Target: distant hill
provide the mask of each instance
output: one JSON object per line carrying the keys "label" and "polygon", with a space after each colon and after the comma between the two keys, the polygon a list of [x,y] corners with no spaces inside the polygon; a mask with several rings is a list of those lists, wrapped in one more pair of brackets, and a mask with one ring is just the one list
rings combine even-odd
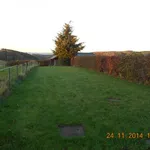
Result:
{"label": "distant hill", "polygon": [[[120,54],[131,54],[136,51],[128,50],[126,51],[106,51],[92,52],[96,55],[100,55],[113,56]],[[150,51],[138,51],[141,53],[146,56],[149,55],[150,55]]]}
{"label": "distant hill", "polygon": [[33,53],[30,55],[37,57],[39,61],[40,60],[43,60],[49,58],[53,56],[53,54],[49,53],[44,54],[46,53]]}
{"label": "distant hill", "polygon": [[144,51],[142,52],[145,56],[150,55],[150,51]]}
{"label": "distant hill", "polygon": [[0,60],[8,61],[23,60],[38,60],[38,57],[31,55],[27,53],[20,52],[15,50],[5,49],[1,49],[0,52]]}

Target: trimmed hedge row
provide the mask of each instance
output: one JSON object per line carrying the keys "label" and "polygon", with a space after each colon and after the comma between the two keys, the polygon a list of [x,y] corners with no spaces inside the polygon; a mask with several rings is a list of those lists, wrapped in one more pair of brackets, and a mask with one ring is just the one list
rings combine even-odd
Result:
{"label": "trimmed hedge row", "polygon": [[102,72],[118,77],[131,81],[146,84],[150,84],[150,55],[145,56],[140,52],[131,52],[123,53],[125,52],[113,53],[110,52],[104,53],[105,52],[97,54],[94,56],[77,56],[71,59],[71,65],[79,67],[82,67],[98,71],[98,72]]}
{"label": "trimmed hedge row", "polygon": [[69,57],[68,59],[66,58],[60,58],[56,60],[56,66],[70,66],[71,64],[71,62],[69,61],[71,61]]}
{"label": "trimmed hedge row", "polygon": [[[80,57],[75,57],[74,60],[74,64],[73,65],[86,68],[95,70],[96,69],[96,65],[95,56],[78,56]],[[72,61],[71,62],[72,64]]]}
{"label": "trimmed hedge row", "polygon": [[[71,64],[70,59],[66,59],[60,58],[55,60],[56,62],[56,64],[54,65],[59,66],[70,66],[70,62]],[[47,66],[52,65],[53,67],[54,63],[54,60],[41,60],[39,61],[38,61],[41,67],[42,66]]]}
{"label": "trimmed hedge row", "polygon": [[41,65],[39,66],[49,66],[51,62],[49,61],[51,60],[41,60],[37,62]]}
{"label": "trimmed hedge row", "polygon": [[[8,66],[12,66],[22,64],[29,62],[32,62],[32,60],[17,60],[15,61],[9,61],[5,64]],[[34,59],[33,62],[35,61]]]}

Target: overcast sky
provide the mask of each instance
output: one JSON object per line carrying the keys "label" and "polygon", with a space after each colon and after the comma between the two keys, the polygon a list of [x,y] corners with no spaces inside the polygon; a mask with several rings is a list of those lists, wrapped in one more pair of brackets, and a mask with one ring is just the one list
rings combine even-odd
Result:
{"label": "overcast sky", "polygon": [[7,48],[21,51],[25,52],[51,52],[51,49],[54,49],[54,44],[53,40],[62,29],[63,25],[71,20],[74,30],[73,34],[78,36],[80,42],[85,42],[86,47],[82,52],[104,51],[133,50],[137,51],[142,50],[150,50],[150,0],[0,0],[0,48]]}

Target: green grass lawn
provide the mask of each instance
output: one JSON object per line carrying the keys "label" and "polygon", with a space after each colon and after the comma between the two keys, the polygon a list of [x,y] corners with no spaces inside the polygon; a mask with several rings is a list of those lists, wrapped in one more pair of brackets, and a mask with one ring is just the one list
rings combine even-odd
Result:
{"label": "green grass lawn", "polygon": [[0,60],[0,69],[1,69],[5,68],[6,62],[7,61]]}
{"label": "green grass lawn", "polygon": [[[9,67],[5,67],[7,68],[0,68],[0,96],[8,89],[8,85],[7,84],[9,79],[8,77],[9,73],[9,69],[8,69]],[[12,85],[16,82],[17,78],[17,66],[10,66],[10,83]],[[19,65],[18,68],[18,75],[21,76],[25,76],[25,74],[26,66]],[[27,69],[28,72],[32,67],[33,66],[29,66]]]}
{"label": "green grass lawn", "polygon": [[[150,133],[150,86],[146,86],[128,82],[123,80],[111,77],[104,74],[86,70],[86,69],[70,67],[39,67],[32,70],[24,81],[19,85],[12,89],[12,94],[3,102],[1,102],[0,115],[0,149],[5,150],[121,150],[122,146],[127,146],[131,150],[145,150],[148,146],[145,142],[148,133]],[[60,136],[58,125],[60,124],[83,124],[85,131],[85,137],[76,137],[68,139]],[[143,133],[143,138],[132,138],[135,136],[129,133]],[[120,98],[119,102],[108,102],[109,97]],[[125,138],[119,138],[117,133],[122,133],[123,131],[125,135]],[[114,133],[114,138],[107,138],[108,133]]]}
{"label": "green grass lawn", "polygon": [[[7,69],[8,67],[7,68],[3,69],[5,68],[0,68],[1,69],[0,72],[0,95],[2,95],[5,90],[8,89],[8,84],[7,86],[8,78],[9,70]],[[14,84],[16,79],[17,79],[17,70],[16,66],[12,67],[11,66],[10,73],[10,83],[13,84]],[[22,69],[20,65],[18,68],[18,74],[22,73],[21,72],[21,68]]]}

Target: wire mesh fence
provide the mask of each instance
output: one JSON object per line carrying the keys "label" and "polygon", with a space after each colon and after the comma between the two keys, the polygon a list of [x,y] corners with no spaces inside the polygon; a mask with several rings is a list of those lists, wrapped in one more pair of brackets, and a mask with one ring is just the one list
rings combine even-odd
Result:
{"label": "wire mesh fence", "polygon": [[6,90],[11,88],[11,87],[16,81],[17,80],[22,77],[23,77],[33,68],[39,65],[38,64],[37,62],[27,62],[29,63],[19,64],[21,65],[16,65],[11,67],[7,67],[2,69],[0,69],[0,95],[4,95],[3,94]]}
{"label": "wire mesh fence", "polygon": [[4,64],[0,64],[0,69],[2,69],[6,67],[6,65]]}

